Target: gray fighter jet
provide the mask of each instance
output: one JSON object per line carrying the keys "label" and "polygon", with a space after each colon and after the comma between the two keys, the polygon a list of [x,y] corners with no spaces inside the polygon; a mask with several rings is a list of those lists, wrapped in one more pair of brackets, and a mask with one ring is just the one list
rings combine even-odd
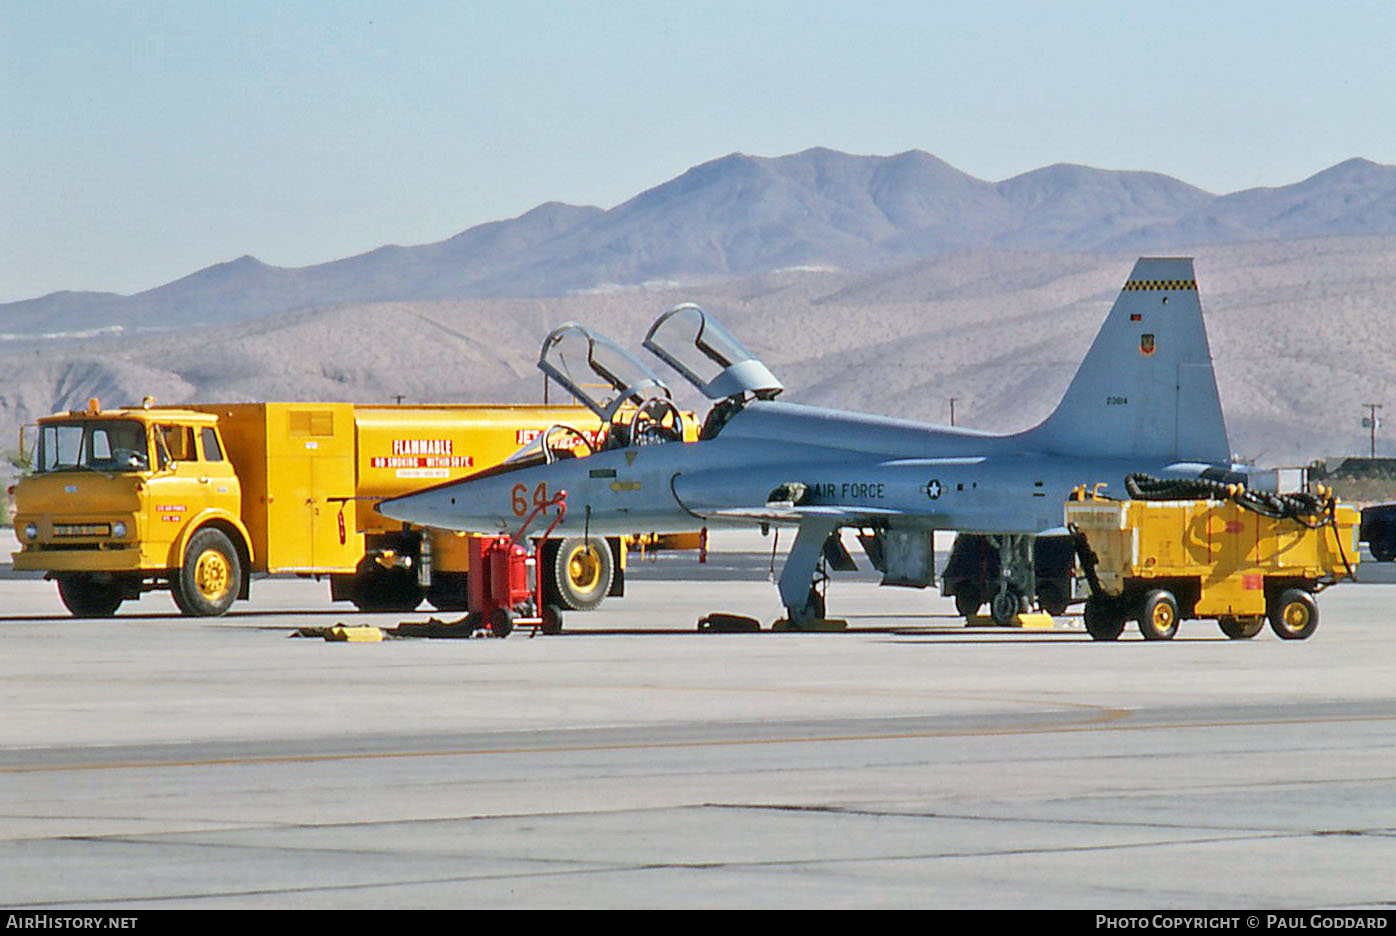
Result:
{"label": "gray fighter jet", "polygon": [[391,519],[480,534],[513,531],[533,508],[565,490],[567,509],[555,535],[617,535],[638,531],[677,532],[751,524],[791,525],[798,529],[778,584],[791,627],[805,626],[824,616],[824,600],[816,586],[828,560],[846,559],[837,531],[854,528],[886,584],[924,587],[934,582],[933,530],[984,534],[999,554],[999,581],[990,605],[996,619],[1011,618],[1033,594],[1033,542],[1037,535],[1061,526],[1062,504],[1076,485],[1103,483],[1118,497],[1131,471],[1166,477],[1235,479],[1191,258],[1140,258],[1056,410],[1039,425],[1020,433],[997,434],[779,402],[782,385],[735,337],[694,304],[681,305],[658,318],[643,344],[714,402],[696,442],[685,442],[670,391],[653,371],[611,341],[577,324],[561,325],[545,341],[538,366],[598,414],[610,429],[598,443],[567,427],[553,427],[502,465],[461,480],[382,502],[377,508]]}

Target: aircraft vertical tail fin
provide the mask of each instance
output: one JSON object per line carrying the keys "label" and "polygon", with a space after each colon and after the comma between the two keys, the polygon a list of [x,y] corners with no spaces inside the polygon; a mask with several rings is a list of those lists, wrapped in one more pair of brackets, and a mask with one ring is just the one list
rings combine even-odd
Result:
{"label": "aircraft vertical tail fin", "polygon": [[1033,444],[1052,451],[1110,457],[1143,458],[1228,464],[1231,457],[1191,258],[1140,258],[1057,408],[1043,423],[1024,434]]}

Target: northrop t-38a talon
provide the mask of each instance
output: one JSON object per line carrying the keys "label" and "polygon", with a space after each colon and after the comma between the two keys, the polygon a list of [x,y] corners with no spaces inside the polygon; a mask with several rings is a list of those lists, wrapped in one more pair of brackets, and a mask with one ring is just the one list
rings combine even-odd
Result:
{"label": "northrop t-38a talon", "polygon": [[1118,494],[1128,473],[1142,472],[1163,477],[1235,480],[1191,258],[1140,258],[1056,409],[1040,425],[1014,434],[997,434],[779,402],[782,384],[721,325],[692,303],[678,306],[654,322],[642,344],[714,402],[696,441],[686,442],[668,389],[653,371],[615,343],[576,324],[563,325],[546,337],[538,367],[594,410],[608,428],[599,441],[562,426],[550,429],[504,464],[464,479],[382,502],[377,509],[391,518],[428,526],[480,533],[513,531],[532,508],[566,491],[566,510],[556,534],[618,535],[636,531],[679,532],[753,524],[794,525],[798,531],[778,583],[791,627],[803,627],[824,616],[824,601],[816,585],[827,559],[849,559],[837,535],[840,528],[854,528],[885,584],[923,587],[934,583],[933,530],[981,534],[998,550],[1000,575],[990,606],[997,620],[1011,619],[1032,595],[1032,545],[1037,534],[1061,527],[1062,505],[1074,487],[1101,482]]}

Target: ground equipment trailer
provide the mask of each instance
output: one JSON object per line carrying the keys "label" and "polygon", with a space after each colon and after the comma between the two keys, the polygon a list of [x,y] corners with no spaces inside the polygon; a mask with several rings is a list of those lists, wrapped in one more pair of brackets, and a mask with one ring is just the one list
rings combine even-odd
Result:
{"label": "ground equipment trailer", "polygon": [[[1357,546],[1358,511],[1335,503],[1331,495],[1262,495],[1208,482],[1162,482],[1179,499],[1150,500],[1146,490],[1126,501],[1096,499],[1082,489],[1065,507],[1065,523],[1077,536],[1078,558],[1092,595],[1085,603],[1085,627],[1095,640],[1114,640],[1120,636],[1127,620],[1134,619],[1146,640],[1172,639],[1181,619],[1214,618],[1228,638],[1254,638],[1268,619],[1274,632],[1285,640],[1311,637],[1319,621],[1314,594],[1341,579],[1354,577],[1358,561]],[[1201,485],[1211,490],[1195,491],[1188,485]]]}
{"label": "ground equipment trailer", "polygon": [[1386,503],[1367,507],[1361,510],[1361,526],[1360,539],[1368,544],[1373,556],[1377,561],[1386,562],[1396,560],[1396,504]]}
{"label": "ground equipment trailer", "polygon": [[[144,591],[169,588],[182,612],[194,615],[222,615],[237,597],[247,598],[253,572],[330,577],[332,599],[353,601],[361,610],[413,610],[425,597],[440,609],[466,608],[470,536],[393,522],[371,510],[377,500],[460,478],[500,462],[554,426],[571,426],[579,437],[600,425],[589,409],[570,406],[368,406],[346,403],[252,403],[101,409],[94,399],[88,409],[40,419],[33,469],[15,488],[15,527],[22,549],[13,555],[16,570],[41,570],[57,582],[62,601],[77,616],[107,616]],[[623,590],[625,550],[618,540],[575,537],[547,543],[542,555],[551,600],[567,609],[586,609]]]}

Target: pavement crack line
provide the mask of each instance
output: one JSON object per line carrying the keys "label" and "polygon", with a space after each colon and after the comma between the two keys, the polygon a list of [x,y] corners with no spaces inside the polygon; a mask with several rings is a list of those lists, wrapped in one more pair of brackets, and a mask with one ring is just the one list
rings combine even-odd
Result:
{"label": "pavement crack line", "polygon": [[701,808],[782,812],[816,813],[874,818],[938,819],[976,822],[1126,828],[1147,828],[1176,831],[1230,832],[1241,838],[1294,837],[1390,837],[1396,834],[1396,829],[1381,828],[1369,829],[1318,829],[1306,830],[1278,829],[1271,827],[1217,826],[1139,821],[1001,816],[991,816],[937,812],[893,811],[853,807],[787,804],[708,803]]}
{"label": "pavement crack line", "polygon": [[237,890],[105,898],[66,899],[60,902],[12,903],[14,909],[32,909],[79,904],[88,907],[198,900],[217,900],[373,890],[400,887],[416,887],[535,879],[542,877],[558,877],[653,871],[699,871],[740,872],[758,870],[796,869],[896,862],[955,860],[1022,856],[1084,853],[1162,847],[1177,845],[1220,844],[1242,840],[1279,839],[1297,836],[1268,835],[1264,836],[1219,836],[1147,842],[1133,842],[1098,845],[960,852],[936,852],[848,857],[807,858],[783,858],[737,861],[656,861],[559,870],[448,876],[426,879],[258,888]]}

